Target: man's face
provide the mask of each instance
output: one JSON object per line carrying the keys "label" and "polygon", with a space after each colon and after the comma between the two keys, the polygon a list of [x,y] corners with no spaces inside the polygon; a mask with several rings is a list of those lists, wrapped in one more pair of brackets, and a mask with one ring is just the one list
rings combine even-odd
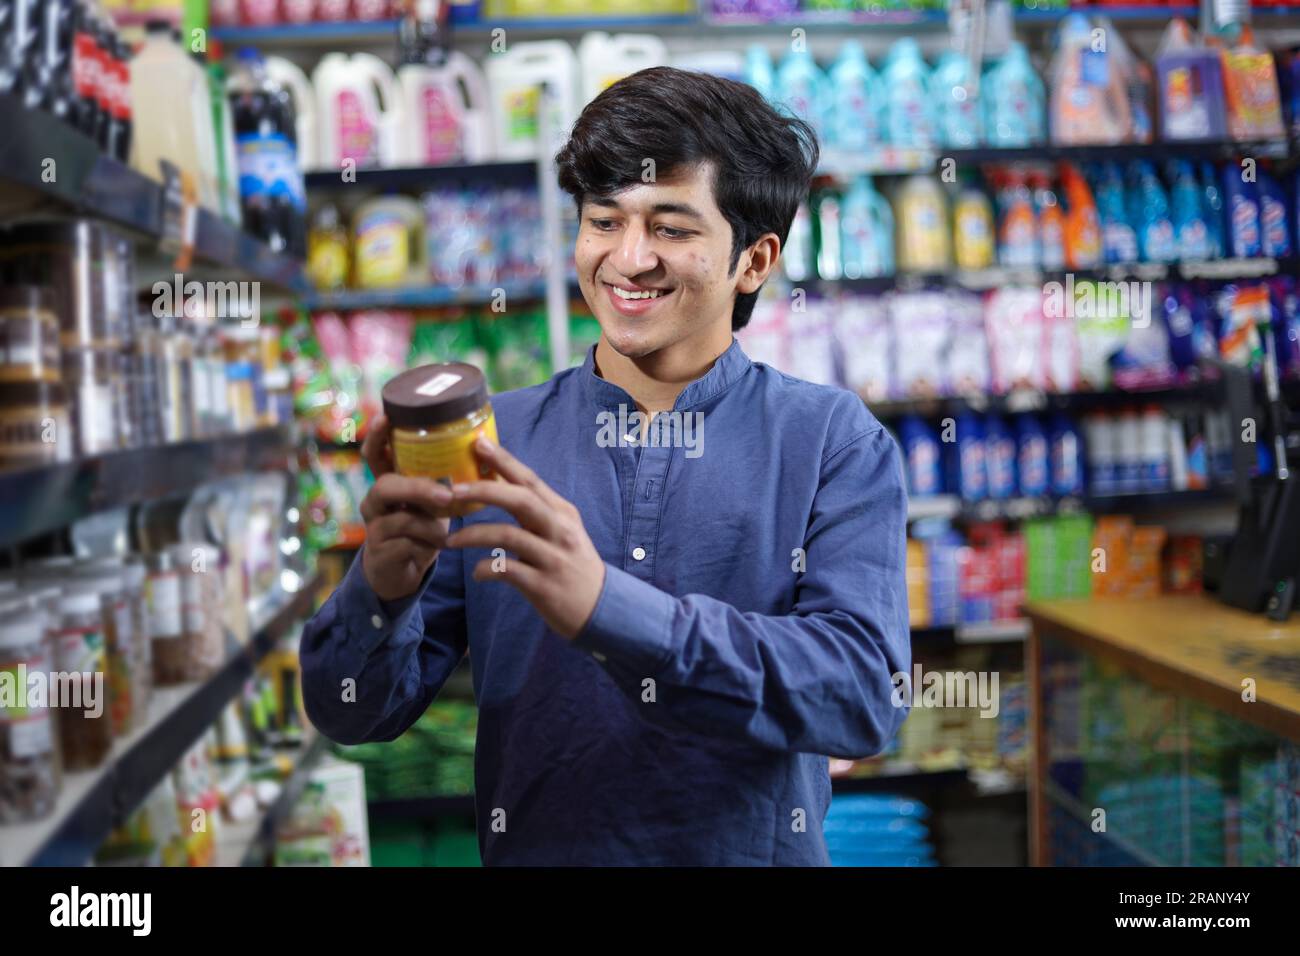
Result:
{"label": "man's face", "polygon": [[600,324],[605,338],[615,351],[630,358],[643,357],[697,335],[714,333],[721,325],[729,331],[734,294],[747,259],[743,251],[736,272],[728,277],[733,232],[714,201],[710,167],[699,166],[653,183],[637,184],[613,196],[585,197],[575,255],[581,289]]}

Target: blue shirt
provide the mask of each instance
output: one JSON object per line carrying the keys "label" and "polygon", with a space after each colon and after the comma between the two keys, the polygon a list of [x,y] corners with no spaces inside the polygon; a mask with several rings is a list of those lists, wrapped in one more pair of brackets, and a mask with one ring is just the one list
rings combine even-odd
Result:
{"label": "blue shirt", "polygon": [[[808,383],[749,360],[735,340],[706,374],[683,389],[667,422],[702,422],[702,432],[668,431],[632,443],[613,434],[637,406],[626,392],[595,374],[593,357],[539,385],[493,397],[501,444],[578,508],[607,572],[591,619],[573,643],[550,631],[525,598],[507,583],[473,581],[472,569],[490,550],[444,551],[416,596],[391,604],[380,601],[365,580],[359,559],[303,632],[300,645],[306,713],[323,734],[341,743],[394,739],[419,718],[468,650],[479,713],[475,760],[475,799],[480,851],[484,864],[827,865],[822,823],[831,795],[827,756],[862,757],[882,751],[906,718],[906,701],[895,702],[893,674],[910,671],[910,639],[904,574],[906,501],[898,447],[858,397],[847,391]],[[494,506],[463,521],[513,521]],[[343,681],[355,680],[355,701],[344,702]]]}

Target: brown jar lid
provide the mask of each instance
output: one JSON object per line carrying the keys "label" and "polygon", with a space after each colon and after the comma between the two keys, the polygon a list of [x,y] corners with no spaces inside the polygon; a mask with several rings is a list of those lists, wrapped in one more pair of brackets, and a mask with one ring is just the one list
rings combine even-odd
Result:
{"label": "brown jar lid", "polygon": [[382,389],[382,399],[385,415],[393,427],[417,429],[440,426],[467,416],[489,404],[485,378],[479,368],[467,363],[438,363],[407,370],[390,380]]}
{"label": "brown jar lid", "polygon": [[15,308],[39,311],[53,311],[53,290],[45,286],[33,285],[7,285],[0,287],[0,308]]}
{"label": "brown jar lid", "polygon": [[0,408],[29,408],[34,406],[49,407],[58,407],[66,405],[66,393],[62,383],[41,382],[0,383]]}

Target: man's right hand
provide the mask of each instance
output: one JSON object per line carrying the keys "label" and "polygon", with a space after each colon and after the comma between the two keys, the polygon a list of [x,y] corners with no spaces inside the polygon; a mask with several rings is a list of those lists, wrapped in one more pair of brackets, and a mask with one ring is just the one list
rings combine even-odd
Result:
{"label": "man's right hand", "polygon": [[400,476],[393,471],[389,424],[383,415],[375,417],[361,451],[377,480],[359,507],[367,530],[362,557],[364,577],[380,600],[396,601],[414,594],[443,546],[448,532],[449,520],[446,516],[453,496],[448,488],[427,478]]}

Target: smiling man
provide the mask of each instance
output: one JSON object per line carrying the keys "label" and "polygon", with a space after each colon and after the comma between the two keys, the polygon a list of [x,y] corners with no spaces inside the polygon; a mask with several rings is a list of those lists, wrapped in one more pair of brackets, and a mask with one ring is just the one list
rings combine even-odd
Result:
{"label": "smiling man", "polygon": [[[485,864],[661,864],[826,865],[822,822],[830,797],[827,755],[861,757],[880,752],[901,725],[907,708],[894,706],[891,675],[911,669],[904,568],[906,506],[898,448],[860,401],[849,392],[802,382],[746,358],[732,334],[747,322],[810,182],[819,151],[810,128],[775,111],[748,86],[705,75],[655,67],[620,80],[586,106],[558,159],[561,185],[579,205],[576,259],[581,287],[603,333],[584,363],[534,387],[494,397],[501,447],[480,442],[476,453],[504,479],[451,488],[392,473],[386,422],[376,421],[363,450],[378,479],[362,506],[367,542],[344,581],[303,631],[303,693],[310,718],[327,736],[344,743],[393,739],[418,719],[468,650],[479,711],[475,793],[480,850]],[[697,454],[654,428],[685,416],[708,437]],[[644,422],[640,432],[607,441],[610,415]],[[487,506],[464,519],[437,518],[457,502]]]}

